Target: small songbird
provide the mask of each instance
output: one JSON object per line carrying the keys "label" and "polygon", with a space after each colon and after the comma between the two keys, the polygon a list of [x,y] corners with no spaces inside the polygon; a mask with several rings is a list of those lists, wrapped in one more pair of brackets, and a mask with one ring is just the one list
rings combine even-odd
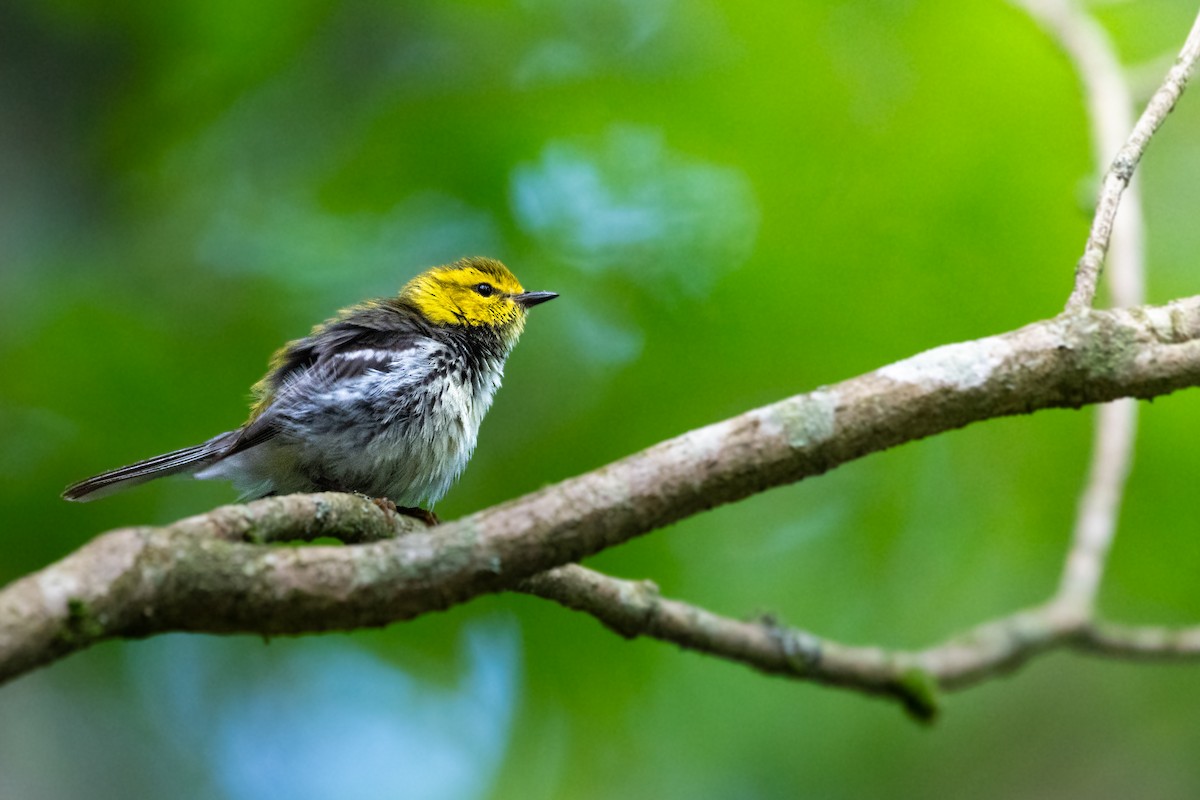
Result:
{"label": "small songbird", "polygon": [[347,309],[275,353],[266,376],[253,387],[256,402],[245,425],[198,444],[91,477],[67,487],[63,495],[68,500],[85,501],[162,476],[182,473],[231,480],[246,498],[298,492],[331,491],[357,492],[409,507],[438,501],[464,469],[476,444],[478,429],[500,385],[505,361],[521,334],[528,309],[558,296],[552,292],[526,292],[502,262],[475,256],[430,269],[409,281],[395,298],[369,301]]}

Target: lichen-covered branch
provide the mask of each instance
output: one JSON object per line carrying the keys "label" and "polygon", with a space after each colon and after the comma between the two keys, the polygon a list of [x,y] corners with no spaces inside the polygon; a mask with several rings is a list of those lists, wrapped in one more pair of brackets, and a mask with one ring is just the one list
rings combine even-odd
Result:
{"label": "lichen-covered branch", "polygon": [[[509,588],[531,575],[568,563],[712,507],[818,474],[867,454],[986,419],[1057,407],[1076,407],[1124,396],[1148,398],[1200,384],[1200,295],[1163,306],[1067,314],[1002,335],[940,347],[861,376],[772,404],[671,439],[594,471],[434,529],[413,531],[393,540],[398,522],[373,504],[349,495],[320,495],[274,498],[226,508],[162,528],[129,528],[106,533],[63,560],[0,589],[0,680],[8,679],[105,638],[144,636],[168,630],[288,634],[382,625],[442,609],[484,593]],[[253,543],[322,535],[351,536],[364,544],[278,548]]]}

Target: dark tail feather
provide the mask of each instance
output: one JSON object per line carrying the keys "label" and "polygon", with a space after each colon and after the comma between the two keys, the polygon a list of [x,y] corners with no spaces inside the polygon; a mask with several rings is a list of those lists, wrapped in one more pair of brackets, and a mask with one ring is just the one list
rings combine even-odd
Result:
{"label": "dark tail feather", "polygon": [[150,458],[131,465],[105,472],[78,482],[66,488],[62,494],[63,498],[72,501],[88,501],[161,477],[186,472],[192,472],[224,455],[237,436],[237,431],[221,434],[203,443]]}

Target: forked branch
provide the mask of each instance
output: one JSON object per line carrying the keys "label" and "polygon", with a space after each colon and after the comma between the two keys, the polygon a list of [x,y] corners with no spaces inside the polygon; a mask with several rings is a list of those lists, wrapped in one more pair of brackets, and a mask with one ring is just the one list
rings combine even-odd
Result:
{"label": "forked branch", "polygon": [[[223,508],[161,528],[129,528],[106,533],[61,561],[0,589],[0,682],[107,638],[145,636],[166,631],[301,633],[382,625],[448,607],[482,593],[507,589],[528,592],[585,612],[624,636],[650,636],[778,674],[898,699],[919,718],[933,715],[939,691],[973,685],[1053,648],[1070,647],[1107,656],[1174,659],[1200,657],[1200,628],[1123,627],[1096,619],[1093,605],[1111,540],[1133,434],[1132,403],[1102,409],[1096,458],[1059,593],[1045,605],[1011,614],[919,652],[845,646],[769,619],[738,621],[660,595],[654,584],[615,579],[569,563],[706,509],[823,472],[870,453],[990,418],[1130,398],[1149,398],[1200,384],[1200,295],[1162,306],[1090,311],[1121,197],[1149,140],[1178,99],[1200,54],[1200,18],[1179,58],[1126,141],[1105,178],[1097,213],[1065,315],[998,336],[941,347],[849,380],[699,429],[579,477],[430,531],[352,495],[294,495]],[[1081,65],[1100,63],[1100,75],[1113,73],[1090,30],[1065,0],[1029,0]],[[1125,237],[1134,244],[1113,252],[1114,298],[1122,306],[1140,304],[1139,223]],[[348,547],[274,548],[275,541],[339,537]],[[1089,84],[1094,107],[1103,106],[1102,90]]]}
{"label": "forked branch", "polygon": [[326,535],[374,540],[394,535],[396,523],[372,504],[347,495],[296,495],[225,508],[163,528],[128,528],[102,535],[63,560],[0,589],[0,680],[13,677],[106,638],[144,636],[166,631],[300,633],[383,625],[454,605],[483,593],[516,587],[524,578],[584,557],[712,507],[818,474],[868,454],[985,419],[1057,407],[1074,407],[1123,397],[1153,397],[1200,384],[1200,295],[1162,306],[1065,315],[998,336],[941,347],[849,380],[767,406],[674,438],[594,471],[437,528],[347,547],[275,548],[256,543]]}

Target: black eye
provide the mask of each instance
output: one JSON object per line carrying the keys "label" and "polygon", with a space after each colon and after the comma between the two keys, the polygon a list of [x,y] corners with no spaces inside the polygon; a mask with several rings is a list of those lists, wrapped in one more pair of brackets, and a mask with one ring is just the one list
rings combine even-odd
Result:
{"label": "black eye", "polygon": [[487,283],[479,283],[472,288],[481,296],[486,298],[491,296],[494,294],[495,290],[493,286]]}

